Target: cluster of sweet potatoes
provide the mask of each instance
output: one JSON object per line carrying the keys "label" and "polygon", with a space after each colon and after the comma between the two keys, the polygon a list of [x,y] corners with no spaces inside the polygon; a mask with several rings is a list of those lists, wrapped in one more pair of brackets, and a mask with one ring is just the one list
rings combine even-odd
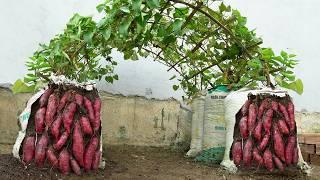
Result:
{"label": "cluster of sweet potatoes", "polygon": [[54,168],[59,169],[61,173],[66,174],[72,171],[77,175],[81,175],[82,171],[96,170],[99,165],[101,156],[100,145],[101,122],[100,117],[101,105],[101,101],[96,90],[92,91],[87,91],[78,88],[53,85],[42,94],[42,95],[32,106],[31,115],[28,124],[26,136],[22,145],[21,154],[23,162],[28,165],[34,162],[37,167],[42,167],[46,164]]}
{"label": "cluster of sweet potatoes", "polygon": [[278,97],[265,94],[266,95],[249,95],[249,97],[236,116],[236,122],[234,130],[234,140],[230,155],[236,165],[246,168],[255,167],[259,168],[264,166],[268,171],[272,171],[276,168],[284,172],[286,166],[295,166],[298,161],[298,156],[296,128],[294,113],[294,106],[289,96],[282,97]]}

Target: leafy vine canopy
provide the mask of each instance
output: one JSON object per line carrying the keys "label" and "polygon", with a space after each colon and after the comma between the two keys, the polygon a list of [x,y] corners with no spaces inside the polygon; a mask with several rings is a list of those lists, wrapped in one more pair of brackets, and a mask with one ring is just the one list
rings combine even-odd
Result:
{"label": "leafy vine canopy", "polygon": [[42,84],[49,81],[48,76],[52,73],[58,75],[64,75],[69,78],[81,82],[105,79],[109,84],[120,77],[113,71],[118,62],[112,58],[111,51],[116,50],[124,54],[124,59],[137,60],[141,57],[150,57],[154,60],[167,66],[169,71],[175,71],[180,75],[171,77],[171,79],[177,78],[181,83],[173,86],[174,90],[182,88],[188,97],[192,97],[202,90],[213,88],[220,85],[226,85],[230,89],[234,90],[244,87],[256,87],[259,83],[268,86],[273,87],[278,85],[295,91],[300,94],[303,92],[303,85],[301,80],[295,77],[293,69],[297,63],[296,55],[282,51],[278,55],[270,48],[261,47],[262,39],[257,36],[254,30],[250,30],[246,25],[247,18],[242,16],[239,11],[234,9],[220,1],[210,0],[106,0],[97,6],[98,13],[104,14],[100,20],[95,21],[90,17],[75,14],[67,24],[63,32],[57,35],[47,44],[40,44],[40,47],[26,63],[29,72],[23,80],[17,80],[13,87],[13,92],[24,92],[37,90]]}

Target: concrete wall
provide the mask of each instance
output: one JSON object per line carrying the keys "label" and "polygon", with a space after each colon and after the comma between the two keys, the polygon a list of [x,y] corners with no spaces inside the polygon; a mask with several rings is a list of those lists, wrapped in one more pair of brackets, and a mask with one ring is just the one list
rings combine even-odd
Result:
{"label": "concrete wall", "polygon": [[[186,144],[190,143],[191,115],[190,111],[180,107],[180,103],[176,100],[172,99],[165,100],[147,99],[143,97],[114,95],[105,92],[101,92],[101,98],[103,103],[102,116],[102,132],[104,144],[125,144],[134,145],[157,146],[166,146],[178,144]],[[15,140],[18,131],[17,116],[24,108],[26,102],[31,96],[31,94],[23,94],[13,95],[9,89],[0,88],[0,144],[13,144]]]}
{"label": "concrete wall", "polygon": [[[318,18],[320,14],[319,8],[320,4],[320,0],[310,0],[306,1],[296,0],[270,0],[266,1],[258,0],[224,0],[224,2],[239,10],[243,15],[248,17],[248,24],[252,29],[257,27],[257,34],[263,37],[264,41],[264,46],[274,48],[278,51],[282,49],[287,49],[298,54],[297,58],[301,61],[296,70],[297,75],[304,81],[305,87],[305,92],[301,97],[293,93],[298,110],[303,108],[309,111],[320,111],[318,104],[320,95],[320,84],[314,82],[319,76],[318,70],[320,55],[318,52],[320,37],[318,31],[320,27],[320,22]],[[92,15],[95,19],[99,18],[95,6],[103,0],[83,0],[79,1],[73,0],[0,0],[0,21],[2,25],[0,29],[0,83],[13,83],[17,78],[21,78],[26,72],[25,61],[38,47],[38,43],[46,43],[57,34],[62,31],[66,23],[73,13],[79,13],[83,15]],[[161,65],[149,59],[142,59],[136,62],[124,61],[122,55],[118,53],[114,53],[115,58],[119,61],[119,65],[116,69],[120,79],[112,85],[103,83],[98,84],[100,88],[114,93],[120,93],[126,95],[137,95],[155,98],[166,99],[172,97],[179,99],[183,93],[180,91],[177,92],[172,90],[172,85],[177,82],[168,80],[175,73],[166,71],[167,67]]]}

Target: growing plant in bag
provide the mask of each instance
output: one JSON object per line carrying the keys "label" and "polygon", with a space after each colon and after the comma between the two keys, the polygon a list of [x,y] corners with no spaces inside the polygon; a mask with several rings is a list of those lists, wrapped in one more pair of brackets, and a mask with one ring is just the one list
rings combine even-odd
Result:
{"label": "growing plant in bag", "polygon": [[[239,111],[236,117],[236,123],[234,129],[234,143],[236,144],[241,141],[245,142],[243,146],[232,146],[232,151],[230,151],[230,156],[238,167],[243,168],[255,168],[259,169],[264,168],[269,171],[274,171],[275,168],[282,172],[288,167],[293,166],[297,166],[298,161],[297,140],[297,133],[294,119],[293,104],[290,97],[288,95],[281,97],[270,94],[258,94],[256,95],[248,94],[248,100]],[[252,124],[255,120],[254,126],[254,130],[252,134],[249,134],[249,137],[243,137],[243,131],[247,129],[245,125],[242,124],[244,118],[246,118],[245,114],[253,114],[253,108],[252,108],[250,113],[250,108],[247,109],[248,112],[242,112],[248,101],[250,101],[252,107],[254,106],[258,107],[258,116],[256,116],[254,120],[250,120]],[[238,156],[239,152],[243,152],[243,156]],[[239,157],[244,157],[240,161]],[[290,125],[291,127],[290,132],[289,129]],[[249,127],[249,120],[248,122],[247,121]]]}

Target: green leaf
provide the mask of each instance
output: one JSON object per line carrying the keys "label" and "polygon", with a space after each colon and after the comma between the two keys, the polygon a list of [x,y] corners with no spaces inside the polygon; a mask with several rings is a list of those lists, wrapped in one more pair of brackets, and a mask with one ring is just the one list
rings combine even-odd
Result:
{"label": "green leaf", "polygon": [[288,54],[284,51],[280,51],[282,52],[280,53],[283,58],[286,59],[288,58]]}
{"label": "green leaf", "polygon": [[124,6],[125,7],[120,7],[120,9],[121,11],[126,13],[130,13],[130,9],[128,7]]}
{"label": "green leaf", "polygon": [[160,5],[159,0],[145,0],[147,1],[147,5],[150,6],[148,7],[152,9],[160,7]]}
{"label": "green leaf", "polygon": [[173,85],[173,89],[174,91],[178,90],[179,86],[180,85]]}
{"label": "green leaf", "polygon": [[130,18],[125,18],[121,23],[119,27],[119,31],[120,35],[124,37],[127,36],[128,32],[128,29],[132,21]]}
{"label": "green leaf", "polygon": [[173,30],[177,35],[180,31],[181,33],[181,27],[183,24],[184,20],[183,20],[179,18],[175,19],[175,20],[172,25],[173,29]]}
{"label": "green leaf", "polygon": [[92,42],[92,38],[94,34],[94,32],[88,32],[84,34],[83,37],[84,41],[87,43],[91,43]]}
{"label": "green leaf", "polygon": [[23,80],[18,79],[13,85],[11,88],[11,90],[12,90],[14,94],[21,93],[34,92],[35,88],[35,85],[29,86],[22,81]]}
{"label": "green leaf", "polygon": [[135,12],[140,12],[141,10],[141,0],[133,0],[132,4],[133,2],[132,7]]}
{"label": "green leaf", "polygon": [[118,80],[118,78],[119,80],[118,75],[114,75],[113,78],[113,79]]}
{"label": "green leaf", "polygon": [[108,29],[104,29],[102,32],[102,34],[105,40],[108,40],[110,37],[111,33],[111,29],[107,28]]}
{"label": "green leaf", "polygon": [[296,86],[296,91],[300,96],[303,92],[304,88],[303,83],[301,79],[297,79],[295,82]]}
{"label": "green leaf", "polygon": [[96,6],[97,11],[100,13],[104,10],[105,6],[105,4],[98,4],[100,5]]}
{"label": "green leaf", "polygon": [[224,3],[221,3],[219,7],[220,12],[226,11],[227,9],[227,8]]}
{"label": "green leaf", "polygon": [[186,16],[187,17],[189,10],[189,8],[185,7],[183,8],[175,8],[175,10],[174,15],[173,13],[174,18],[183,18],[183,20]]}
{"label": "green leaf", "polygon": [[112,84],[113,82],[113,77],[111,76],[106,76],[105,79],[106,81]]}

